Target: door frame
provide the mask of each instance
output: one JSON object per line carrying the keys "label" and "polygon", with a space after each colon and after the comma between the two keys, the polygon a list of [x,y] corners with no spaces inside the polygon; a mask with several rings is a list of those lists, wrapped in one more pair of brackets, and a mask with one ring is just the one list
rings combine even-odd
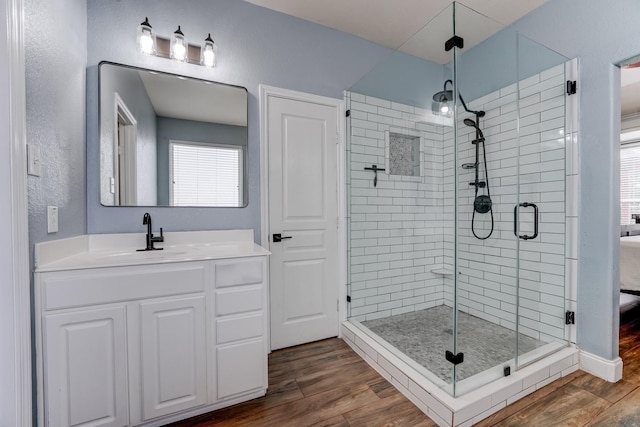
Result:
{"label": "door frame", "polygon": [[[345,105],[344,100],[300,92],[261,84],[259,88],[260,132],[260,179],[261,245],[270,250],[269,209],[269,169],[268,154],[269,150],[268,131],[268,102],[270,97],[280,98],[322,105],[335,108],[337,116],[338,141],[336,145],[337,153],[337,169],[338,173],[337,182],[338,212],[338,284],[339,311],[338,316],[338,336],[342,337],[341,323],[346,320],[347,312],[347,246],[346,163],[345,130]],[[268,339],[268,348],[271,348],[269,330]],[[270,277],[269,265],[267,265],[267,277]],[[270,294],[270,288],[267,286],[267,293]],[[270,319],[270,312],[266,314]]]}
{"label": "door frame", "polygon": [[[115,205],[137,205],[137,120],[117,91],[115,94],[114,113],[114,135],[118,141],[114,145],[114,173],[116,193],[115,196]],[[120,124],[124,126],[121,134],[120,130]],[[124,177],[124,184],[119,177]],[[120,161],[124,158],[124,162]]]}
{"label": "door frame", "polygon": [[0,14],[0,56],[8,58],[8,64],[0,68],[0,89],[6,96],[0,97],[0,148],[3,170],[7,171],[8,179],[2,181],[0,194],[6,195],[1,199],[6,208],[0,210],[0,226],[6,235],[0,248],[0,252],[10,268],[0,272],[0,336],[3,346],[0,356],[0,410],[2,425],[28,426],[32,424],[31,335],[30,306],[30,285],[28,223],[27,167],[26,146],[26,107],[23,0],[3,0]]}

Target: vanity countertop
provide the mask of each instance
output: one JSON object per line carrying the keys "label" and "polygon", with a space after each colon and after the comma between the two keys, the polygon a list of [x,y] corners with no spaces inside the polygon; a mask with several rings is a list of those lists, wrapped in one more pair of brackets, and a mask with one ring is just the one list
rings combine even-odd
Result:
{"label": "vanity countertop", "polygon": [[145,247],[145,233],[102,234],[86,235],[35,244],[35,272],[41,272],[86,269],[90,268],[127,266],[190,261],[197,261],[270,255],[269,251],[253,242],[253,230],[216,230],[214,231],[172,232],[164,233],[164,242],[156,243],[156,247],[164,250],[148,251],[137,251]]}

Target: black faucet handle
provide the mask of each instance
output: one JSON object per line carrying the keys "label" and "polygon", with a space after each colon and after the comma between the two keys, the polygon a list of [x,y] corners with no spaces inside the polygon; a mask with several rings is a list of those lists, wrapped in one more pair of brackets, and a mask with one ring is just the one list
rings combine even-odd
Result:
{"label": "black faucet handle", "polygon": [[154,242],[164,242],[163,231],[162,227],[161,229],[160,227],[160,236],[157,236],[157,237],[152,234],[151,235],[151,241]]}

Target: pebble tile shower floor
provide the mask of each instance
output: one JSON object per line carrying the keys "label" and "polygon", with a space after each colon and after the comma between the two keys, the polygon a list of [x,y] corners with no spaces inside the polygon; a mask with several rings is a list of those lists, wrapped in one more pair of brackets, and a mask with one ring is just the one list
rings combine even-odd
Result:
{"label": "pebble tile shower floor", "polygon": [[[447,383],[451,383],[453,376],[453,365],[445,359],[445,350],[452,350],[452,308],[443,305],[427,309],[363,322],[361,323],[370,330]],[[464,353],[464,362],[457,366],[457,380],[465,379],[512,359],[516,352],[515,332],[509,329],[466,313],[458,312],[458,352]],[[521,355],[544,344],[539,340],[520,334],[518,341],[518,350]]]}

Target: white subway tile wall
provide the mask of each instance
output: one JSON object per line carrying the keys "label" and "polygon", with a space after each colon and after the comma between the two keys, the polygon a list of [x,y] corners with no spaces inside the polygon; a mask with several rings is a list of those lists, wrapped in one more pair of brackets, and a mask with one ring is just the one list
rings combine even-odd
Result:
{"label": "white subway tile wall", "polygon": [[[443,194],[443,146],[445,126],[442,119],[433,116],[431,112],[351,92],[346,94],[350,113],[350,142],[347,147],[348,167],[349,274],[350,316],[358,320],[370,320],[444,304],[444,281],[442,275],[430,271],[444,265]],[[403,135],[408,139],[419,139],[421,172],[415,176],[390,174],[390,156],[388,143],[390,135]],[[373,165],[388,169],[378,173],[377,187],[373,184],[374,172],[363,169]]]}
{"label": "white subway tile wall", "polygon": [[[461,168],[462,163],[475,163],[474,128],[462,125],[462,119],[475,116],[463,114],[458,129],[458,156],[455,165],[452,123],[428,111],[352,92],[346,92],[347,108],[351,111],[348,152],[349,294],[351,298],[350,316],[359,322],[441,305],[453,306],[453,276],[445,271],[453,272],[454,240],[454,174],[458,174],[458,306],[460,310],[511,329],[515,328],[516,304],[520,304],[519,317],[520,332],[546,342],[570,338],[564,324],[565,307],[575,302],[575,291],[564,283],[575,283],[577,217],[575,197],[577,137],[570,128],[565,136],[565,64],[530,77],[469,103],[470,109],[487,111],[480,124],[485,140],[491,199],[493,203],[494,231],[487,240],[479,240],[472,235],[471,224],[473,210],[475,170]],[[378,171],[377,187],[373,185],[373,172],[363,170],[375,164],[381,168],[389,165],[387,140],[390,132],[420,138],[421,176],[400,176]],[[514,235],[514,207],[521,202],[535,203],[539,208],[539,234],[535,240],[517,240]],[[519,234],[533,234],[533,209],[520,207],[519,212]],[[475,214],[476,235],[486,236],[491,228],[491,214]],[[484,168],[481,164],[479,180],[484,180]],[[484,188],[477,194],[487,194]]]}

